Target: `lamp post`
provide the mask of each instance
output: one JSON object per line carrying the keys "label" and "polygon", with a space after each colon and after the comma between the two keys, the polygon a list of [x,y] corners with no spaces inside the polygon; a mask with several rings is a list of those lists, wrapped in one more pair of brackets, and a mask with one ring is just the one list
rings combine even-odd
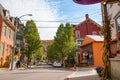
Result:
{"label": "lamp post", "polygon": [[16,36],[17,28],[19,23],[18,20],[21,20],[19,19],[25,16],[32,16],[32,14],[25,14],[17,18],[16,16],[15,23],[16,23],[15,28],[14,38],[13,49],[12,58],[10,66],[10,70],[13,70],[15,66],[14,62],[15,63],[14,61],[14,57],[16,44]]}
{"label": "lamp post", "polygon": [[25,14],[23,15],[17,18],[19,18],[19,19],[25,16],[32,16],[32,14]]}

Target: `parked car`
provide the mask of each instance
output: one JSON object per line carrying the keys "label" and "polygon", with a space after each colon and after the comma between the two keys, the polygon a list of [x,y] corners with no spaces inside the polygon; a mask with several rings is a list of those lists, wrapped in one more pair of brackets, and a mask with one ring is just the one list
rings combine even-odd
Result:
{"label": "parked car", "polygon": [[49,61],[48,64],[51,65],[52,65],[52,62]]}
{"label": "parked car", "polygon": [[53,67],[62,67],[62,64],[60,62],[54,61],[53,63]]}

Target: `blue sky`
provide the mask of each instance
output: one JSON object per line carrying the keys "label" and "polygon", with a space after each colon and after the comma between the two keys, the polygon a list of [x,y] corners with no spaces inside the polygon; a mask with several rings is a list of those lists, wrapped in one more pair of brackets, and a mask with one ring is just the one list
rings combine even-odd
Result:
{"label": "blue sky", "polygon": [[[57,30],[57,27],[60,25],[60,23],[64,23],[69,22],[73,24],[77,24],[85,20],[85,14],[89,14],[90,19],[91,18],[100,24],[102,23],[101,8],[101,7],[100,3],[96,4],[88,5],[82,5],[74,3],[72,0],[28,0],[0,0],[0,2],[3,6],[5,8],[9,10],[11,15],[12,16],[16,17],[20,17],[22,15],[30,13],[34,15],[32,17],[28,16],[25,16],[20,19],[23,20],[28,20],[32,19],[36,21],[37,21],[36,24],[38,28],[38,32],[39,30],[41,40],[48,40],[53,39]],[[56,28],[50,28],[52,27],[56,27]],[[56,22],[51,22],[51,21],[55,21]],[[48,28],[45,28],[46,27]]]}

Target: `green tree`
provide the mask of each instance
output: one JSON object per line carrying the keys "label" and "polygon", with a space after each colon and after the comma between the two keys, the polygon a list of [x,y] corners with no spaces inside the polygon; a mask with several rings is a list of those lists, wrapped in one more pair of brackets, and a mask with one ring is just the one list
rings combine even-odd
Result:
{"label": "green tree", "polygon": [[63,59],[66,55],[64,49],[65,51],[65,28],[63,24],[60,24],[60,25],[57,31],[55,38],[55,43],[56,49],[60,55],[61,57],[62,63],[63,65]]}
{"label": "green tree", "polygon": [[25,53],[28,59],[27,64],[27,68],[28,66],[28,65],[31,61],[32,57],[33,59],[33,54],[38,54],[36,55],[40,54],[44,54],[40,52],[42,52],[41,49],[42,51],[41,47],[43,47],[41,45],[40,38],[36,25],[33,20],[29,20],[31,21],[27,21],[24,32],[24,36],[27,44],[26,46]]}
{"label": "green tree", "polygon": [[73,33],[73,28],[70,23],[66,23],[65,28],[63,24],[60,24],[60,25],[56,33],[56,35],[54,41],[51,45],[48,46],[48,49],[47,56],[49,60],[62,60],[62,64],[65,65],[65,61],[64,58],[67,57],[70,59],[72,58],[73,60],[73,56],[75,52],[75,45]]}
{"label": "green tree", "polygon": [[66,64],[74,64],[74,57],[75,51],[76,51],[74,38],[73,27],[70,23],[66,23],[65,30],[65,35],[66,33],[65,38],[66,38],[65,41],[66,39],[65,44],[66,48],[65,46],[65,52],[67,55],[67,60],[65,61],[69,62]]}
{"label": "green tree", "polygon": [[60,55],[56,49],[56,45],[54,41],[53,43],[48,46],[47,51],[47,57],[49,61],[60,60],[61,59]]}

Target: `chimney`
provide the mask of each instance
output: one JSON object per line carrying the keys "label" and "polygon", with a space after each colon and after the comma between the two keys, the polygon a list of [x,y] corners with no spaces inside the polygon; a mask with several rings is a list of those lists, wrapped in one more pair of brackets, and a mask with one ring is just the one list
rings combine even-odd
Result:
{"label": "chimney", "polygon": [[86,19],[90,18],[89,17],[89,15],[87,14],[85,14]]}

